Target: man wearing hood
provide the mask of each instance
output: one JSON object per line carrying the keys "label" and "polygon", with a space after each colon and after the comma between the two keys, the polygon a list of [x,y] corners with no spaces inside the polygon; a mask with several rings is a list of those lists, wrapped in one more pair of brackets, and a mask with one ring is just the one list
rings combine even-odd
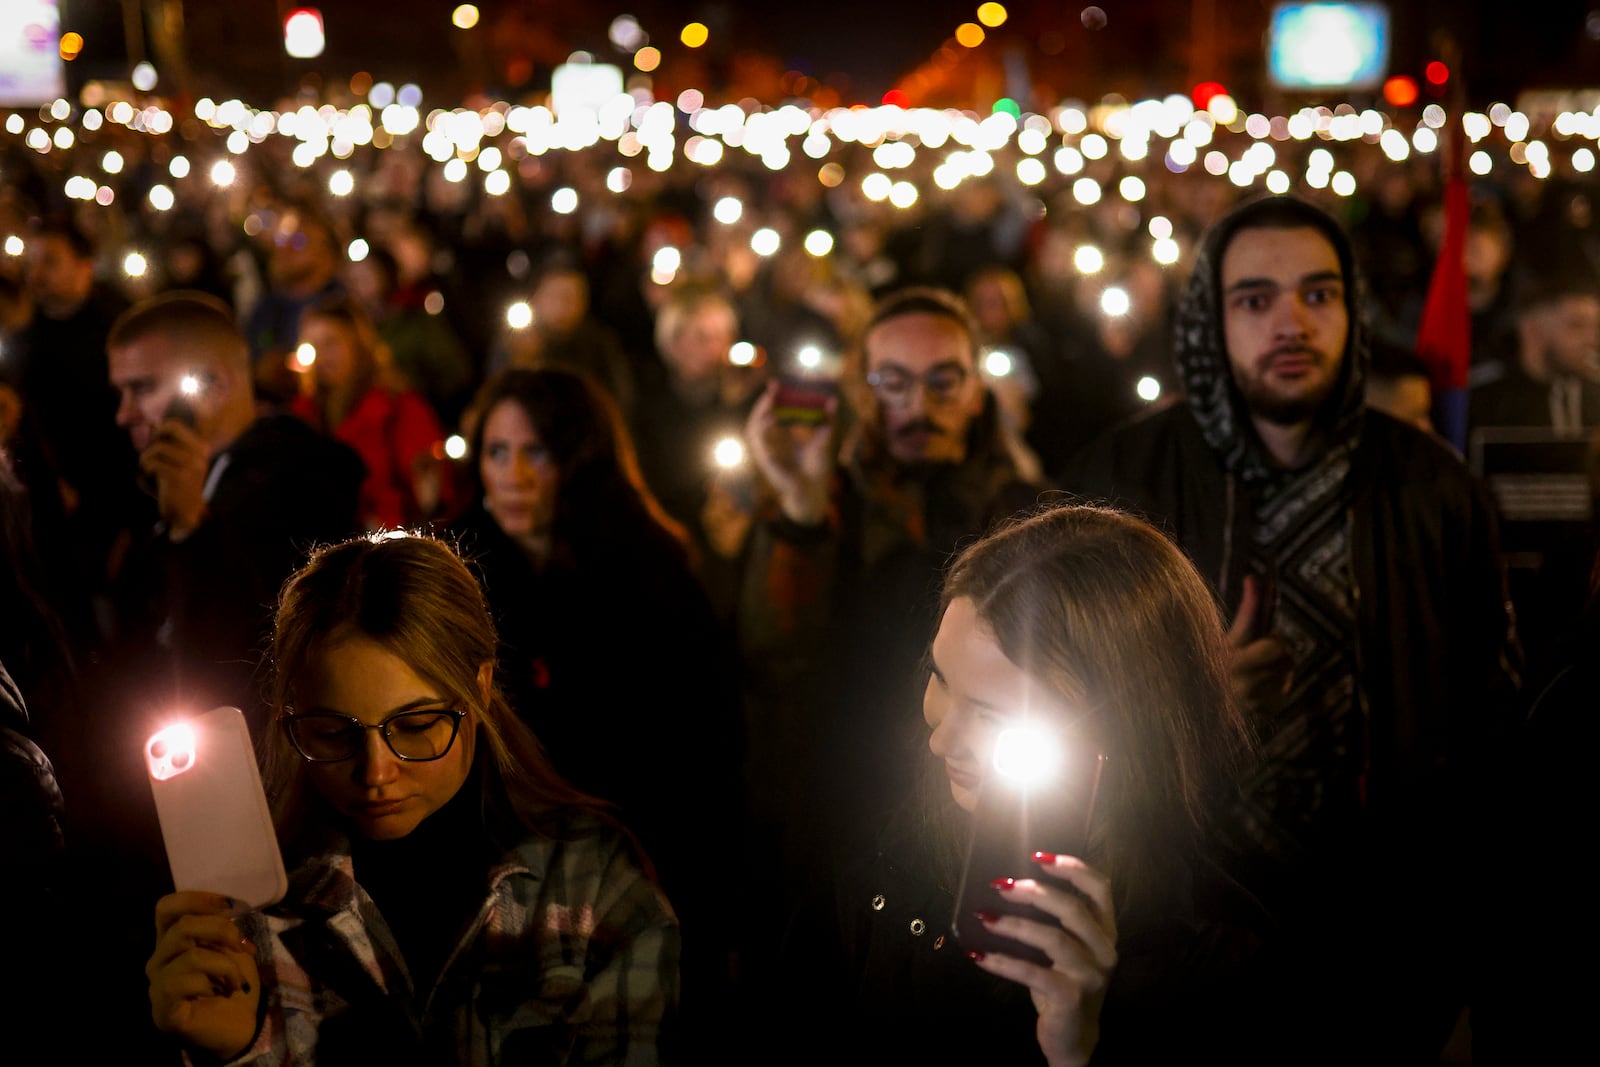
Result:
{"label": "man wearing hood", "polygon": [[1432,436],[1362,405],[1367,352],[1359,278],[1348,238],[1330,217],[1304,201],[1280,196],[1245,203],[1218,222],[1205,239],[1179,311],[1175,353],[1186,399],[1110,430],[1078,457],[1062,482],[1069,490],[1141,513],[1173,535],[1212,582],[1229,625],[1236,692],[1257,726],[1261,755],[1224,823],[1241,876],[1280,919],[1286,954],[1314,1030],[1335,1059],[1380,1048],[1428,1063],[1444,1044],[1465,996],[1454,951],[1472,871],[1461,863],[1473,844],[1476,769],[1507,729],[1519,662],[1493,520],[1484,497],[1457,456]]}

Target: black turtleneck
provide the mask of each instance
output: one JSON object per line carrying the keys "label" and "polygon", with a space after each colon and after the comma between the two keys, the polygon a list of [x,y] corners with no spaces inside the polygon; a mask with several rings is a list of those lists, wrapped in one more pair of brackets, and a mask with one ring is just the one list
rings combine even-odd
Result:
{"label": "black turtleneck", "polygon": [[419,1004],[426,999],[453,948],[485,899],[487,869],[493,857],[480,806],[481,791],[476,774],[470,776],[454,797],[407,836],[393,841],[375,841],[352,835],[352,857],[355,880],[369,893],[390,929],[409,970]]}

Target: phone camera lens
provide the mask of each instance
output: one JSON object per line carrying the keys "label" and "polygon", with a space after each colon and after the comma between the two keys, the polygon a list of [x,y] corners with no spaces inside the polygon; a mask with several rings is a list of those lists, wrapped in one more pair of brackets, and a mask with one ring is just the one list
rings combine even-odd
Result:
{"label": "phone camera lens", "polygon": [[162,759],[167,753],[167,746],[165,742],[159,739],[152,742],[149,748],[150,755],[156,759]]}
{"label": "phone camera lens", "polygon": [[171,762],[174,770],[182,770],[188,767],[191,761],[191,754],[188,752],[179,752],[174,755]]}

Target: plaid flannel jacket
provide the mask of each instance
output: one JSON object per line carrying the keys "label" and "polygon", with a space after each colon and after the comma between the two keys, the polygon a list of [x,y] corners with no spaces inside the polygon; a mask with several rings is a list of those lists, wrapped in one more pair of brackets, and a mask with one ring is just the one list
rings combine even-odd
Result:
{"label": "plaid flannel jacket", "polygon": [[263,997],[262,1022],[253,1046],[233,1062],[254,1065],[299,1065],[362,1062],[453,1064],[659,1064],[678,1009],[679,929],[670,905],[641,871],[622,835],[594,824],[573,841],[528,836],[490,870],[488,898],[453,950],[434,989],[417,994],[392,936],[370,897],[354,880],[348,843],[340,839],[295,869],[285,903],[246,916],[242,923],[257,945]]}

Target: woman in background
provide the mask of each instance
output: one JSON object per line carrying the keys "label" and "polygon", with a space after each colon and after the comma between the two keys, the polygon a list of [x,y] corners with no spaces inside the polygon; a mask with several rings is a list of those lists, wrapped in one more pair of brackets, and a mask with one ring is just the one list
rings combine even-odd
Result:
{"label": "woman in background", "polygon": [[730,641],[693,569],[683,531],[662,512],[639,475],[630,439],[608,394],[592,380],[566,370],[512,368],[487,381],[473,404],[470,456],[478,502],[455,527],[464,553],[480,572],[501,637],[500,672],[513,708],[538,735],[560,773],[586,792],[618,805],[621,820],[640,837],[685,930],[684,991],[686,1041],[710,1040],[725,1017],[721,994],[730,982],[738,910],[728,903],[724,872],[738,865],[744,803],[739,679]]}
{"label": "woman in background", "polygon": [[313,360],[307,371],[312,388],[295,398],[293,412],[358,451],[368,470],[361,489],[361,517],[368,530],[409,526],[435,516],[446,506],[442,468],[444,434],[436,415],[422,395],[404,383],[389,365],[387,350],[370,319],[351,297],[336,295],[320,299],[302,314],[299,336],[302,346],[309,345]]}

